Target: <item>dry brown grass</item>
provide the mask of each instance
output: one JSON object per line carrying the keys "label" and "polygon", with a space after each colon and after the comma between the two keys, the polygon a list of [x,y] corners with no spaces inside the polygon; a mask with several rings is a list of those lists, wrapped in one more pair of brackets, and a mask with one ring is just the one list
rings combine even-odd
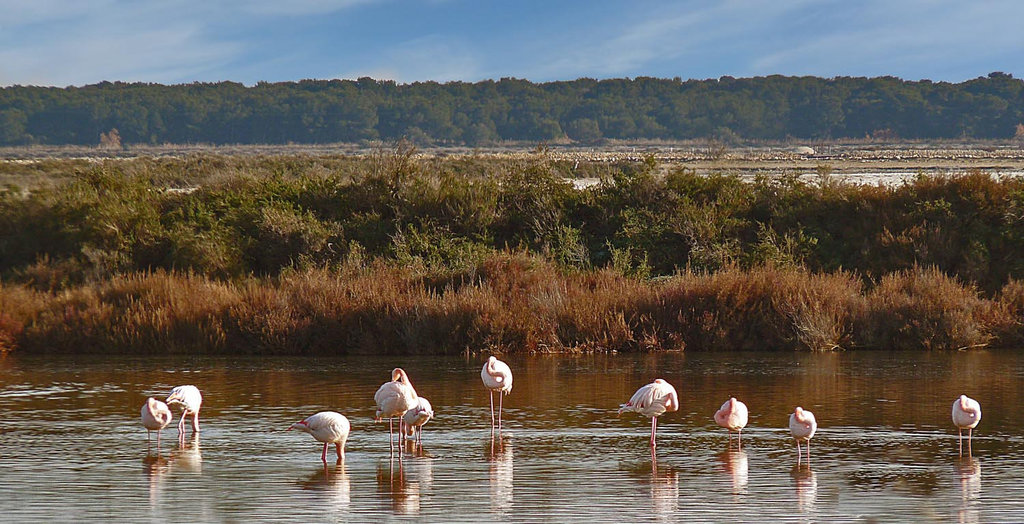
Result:
{"label": "dry brown grass", "polygon": [[491,350],[507,352],[560,352],[690,350],[830,350],[854,347],[880,349],[962,349],[994,343],[1019,344],[1023,339],[1024,285],[1013,280],[995,300],[981,298],[975,289],[932,269],[919,268],[886,276],[872,289],[866,291],[858,278],[850,273],[813,274],[797,267],[728,268],[714,273],[688,273],[649,283],[609,270],[568,272],[537,256],[507,253],[487,257],[479,266],[459,273],[435,273],[416,266],[402,267],[352,261],[339,268],[289,271],[276,278],[250,278],[228,283],[187,272],[134,274],[60,291],[40,291],[24,285],[0,285],[0,351],[111,353],[153,352],[318,355],[349,354],[443,354]]}

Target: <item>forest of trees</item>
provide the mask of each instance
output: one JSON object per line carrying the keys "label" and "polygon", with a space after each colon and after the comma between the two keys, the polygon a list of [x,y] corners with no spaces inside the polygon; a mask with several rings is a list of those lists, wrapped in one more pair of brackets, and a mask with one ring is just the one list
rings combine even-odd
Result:
{"label": "forest of trees", "polygon": [[239,144],[327,143],[406,139],[420,145],[485,145],[501,141],[597,143],[605,139],[652,139],[675,140],[714,138],[727,141],[882,137],[912,139],[953,138],[1003,139],[1024,134],[1024,81],[996,72],[961,83],[907,81],[893,77],[867,78],[770,77],[693,80],[647,78],[598,80],[590,79],[544,83],[508,78],[497,81],[399,84],[371,79],[260,83],[251,87],[231,82],[172,85],[115,82],[68,88],[20,86],[0,88],[0,145],[62,144],[97,145],[102,135],[116,129],[122,144],[204,143]]}

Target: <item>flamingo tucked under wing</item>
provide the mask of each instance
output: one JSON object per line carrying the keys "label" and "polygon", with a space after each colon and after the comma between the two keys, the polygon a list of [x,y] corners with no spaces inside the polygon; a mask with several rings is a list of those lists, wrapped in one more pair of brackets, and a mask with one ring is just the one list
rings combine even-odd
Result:
{"label": "flamingo tucked under wing", "polygon": [[375,422],[380,422],[384,417],[389,419],[389,444],[393,450],[393,418],[402,416],[416,405],[418,396],[404,370],[396,367],[392,372],[392,380],[381,385],[374,397],[377,407],[375,418]]}
{"label": "flamingo tucked under wing", "polygon": [[732,431],[737,431],[738,435],[738,448],[741,448],[741,441],[742,429],[748,424],[748,410],[746,405],[735,398],[729,398],[714,415],[714,419],[718,425],[729,430],[730,442]]}
{"label": "flamingo tucked under wing", "polygon": [[657,417],[665,413],[677,411],[679,407],[678,395],[674,387],[666,381],[660,378],[638,389],[627,403],[621,405],[618,411],[619,414],[629,411],[637,412],[646,417],[651,417],[652,423],[650,446],[653,450],[656,446],[656,439]]}
{"label": "flamingo tucked under wing", "polygon": [[801,457],[800,442],[806,442],[806,448],[807,460],[809,463],[810,455],[809,443],[817,428],[817,423],[813,413],[796,406],[793,414],[789,416],[789,425],[792,435],[797,442],[798,452],[798,464]]}
{"label": "flamingo tucked under wing", "polygon": [[157,431],[158,435],[158,448],[160,444],[160,432],[164,428],[172,421],[173,415],[169,408],[165,403],[153,398],[148,398],[146,403],[141,407],[141,420],[143,425],[147,430],[147,439],[151,438],[151,431]]}
{"label": "flamingo tucked under wing", "polygon": [[959,453],[962,457],[962,430],[967,428],[969,432],[968,443],[968,453],[970,457],[972,452],[971,445],[973,430],[981,420],[981,410],[980,403],[973,399],[962,394],[952,405],[952,419],[954,424],[958,427],[959,437]]}
{"label": "flamingo tucked under wing", "polygon": [[493,356],[490,356],[481,371],[481,378],[485,386],[489,391],[490,400],[491,422],[492,431],[495,426],[495,421],[493,405],[493,401],[494,393],[497,392],[499,397],[499,406],[497,422],[497,426],[500,432],[501,426],[502,397],[512,391],[513,377],[512,372],[510,368],[507,364]]}

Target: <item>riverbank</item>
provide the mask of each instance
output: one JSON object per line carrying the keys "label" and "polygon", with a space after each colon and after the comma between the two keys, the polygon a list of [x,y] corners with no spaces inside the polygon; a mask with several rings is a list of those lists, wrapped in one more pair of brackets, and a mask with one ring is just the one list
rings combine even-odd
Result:
{"label": "riverbank", "polygon": [[250,278],[226,283],[190,273],[150,273],[119,276],[105,281],[47,293],[11,283],[0,286],[0,349],[28,353],[331,355],[362,354],[431,354],[547,352],[704,351],[888,349],[951,350],[1024,345],[1024,283],[1012,281],[993,299],[980,298],[977,290],[930,268],[891,273],[870,289],[850,272],[815,274],[796,268],[725,269],[711,274],[686,273],[649,282],[608,271],[566,272],[541,258],[521,253],[489,256],[481,265],[459,273],[422,271],[414,268],[350,263],[337,271],[314,269],[287,272],[276,278]]}

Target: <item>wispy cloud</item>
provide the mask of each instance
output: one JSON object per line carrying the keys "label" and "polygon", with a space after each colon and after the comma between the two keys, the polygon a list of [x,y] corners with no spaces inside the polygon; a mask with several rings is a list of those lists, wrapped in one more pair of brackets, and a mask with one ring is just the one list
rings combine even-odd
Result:
{"label": "wispy cloud", "polygon": [[273,81],[308,78],[373,76],[402,82],[464,80],[513,76],[539,81],[592,77],[653,76],[694,78],[772,74],[853,75],[959,80],[997,69],[1024,76],[1019,56],[1024,53],[1024,31],[1019,30],[1024,4],[1016,0],[965,2],[961,0],[774,0],[677,1],[668,3],[651,0],[567,2],[524,0],[515,4],[461,0],[214,0],[0,0],[0,84],[78,85],[106,80],[176,83],[196,80]]}

